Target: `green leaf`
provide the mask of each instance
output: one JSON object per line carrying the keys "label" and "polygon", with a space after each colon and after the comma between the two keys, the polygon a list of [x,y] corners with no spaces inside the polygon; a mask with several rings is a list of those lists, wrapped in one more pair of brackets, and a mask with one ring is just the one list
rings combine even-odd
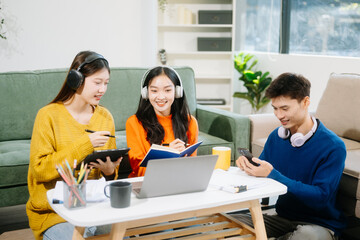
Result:
{"label": "green leaf", "polygon": [[258,60],[254,60],[250,67],[248,69],[252,70],[251,69],[258,63]]}
{"label": "green leaf", "polygon": [[244,74],[245,75],[245,79],[249,81],[250,82],[252,82],[255,78],[256,80],[256,77],[254,73],[255,72],[249,71],[245,71]]}
{"label": "green leaf", "polygon": [[265,97],[264,97],[257,106],[257,109],[259,109],[263,107],[269,103],[270,101],[270,99],[269,99]]}
{"label": "green leaf", "polygon": [[247,94],[249,93],[241,92],[235,92],[233,95],[233,97],[240,98],[248,100],[252,105],[253,103],[253,99]]}
{"label": "green leaf", "polygon": [[265,90],[271,83],[272,79],[271,78],[268,78],[264,79],[264,80],[260,82],[259,87],[259,89],[261,92]]}
{"label": "green leaf", "polygon": [[252,70],[257,65],[258,61],[253,54],[247,54],[243,52],[239,52],[241,53],[234,55],[234,68],[238,71],[240,75],[239,80],[243,82],[243,86],[246,88],[247,92],[234,92],[233,97],[241,98],[248,100],[252,107],[255,111],[267,104],[270,100],[266,98],[264,91],[265,91],[270,84],[272,80],[269,76],[269,72],[262,73],[262,71],[258,71]]}
{"label": "green leaf", "polygon": [[255,86],[252,82],[252,84],[244,84],[244,86],[246,86],[248,88],[252,89],[253,91],[257,91],[257,89],[256,84]]}
{"label": "green leaf", "polygon": [[265,72],[262,77],[262,78],[266,78],[269,74],[269,72]]}
{"label": "green leaf", "polygon": [[262,74],[262,72],[261,71],[258,71],[254,72],[255,77],[258,79],[260,79]]}
{"label": "green leaf", "polygon": [[248,62],[255,56],[249,54],[245,55],[245,56],[243,60],[246,64]]}

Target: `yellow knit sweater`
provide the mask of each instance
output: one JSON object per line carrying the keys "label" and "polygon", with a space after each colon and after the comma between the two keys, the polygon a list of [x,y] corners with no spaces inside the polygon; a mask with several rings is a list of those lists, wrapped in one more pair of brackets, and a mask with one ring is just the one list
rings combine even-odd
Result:
{"label": "yellow knit sweater", "polygon": [[[90,129],[96,131],[102,130],[109,131],[114,136],[115,130],[113,117],[109,111],[103,107],[97,105],[88,125],[81,124],[74,119],[62,103],[52,103],[40,109],[36,117],[32,135],[30,153],[30,161],[28,173],[28,187],[30,196],[26,205],[26,209],[30,225],[36,239],[42,239],[42,233],[50,227],[54,225],[65,221],[52,210],[47,200],[46,194],[47,190],[54,188],[57,181],[61,180],[54,164],[62,164],[66,158],[72,167],[75,158],[80,162],[89,154],[95,150],[116,148],[115,138],[109,138],[108,142],[103,147],[94,149],[86,132],[85,129]],[[90,174],[89,178],[100,178],[101,172],[97,169],[93,169]]]}

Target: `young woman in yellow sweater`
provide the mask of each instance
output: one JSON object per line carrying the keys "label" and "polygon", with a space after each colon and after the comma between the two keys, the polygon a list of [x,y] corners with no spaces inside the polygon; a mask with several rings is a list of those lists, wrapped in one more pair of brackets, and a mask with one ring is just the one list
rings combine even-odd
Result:
{"label": "young woman in yellow sweater", "polygon": [[[110,112],[99,104],[100,99],[105,93],[109,82],[110,70],[107,60],[102,56],[94,52],[85,51],[79,53],[75,58],[65,81],[59,93],[52,102],[38,111],[34,124],[30,152],[30,161],[28,175],[28,186],[30,197],[27,203],[26,208],[30,226],[36,239],[71,239],[74,227],[55,213],[48,203],[46,195],[47,190],[54,188],[57,181],[61,180],[54,165],[63,163],[65,159],[72,165],[76,158],[79,163],[89,154],[95,150],[116,148],[115,138],[108,138],[109,134],[114,135],[115,131],[113,118]],[[115,179],[121,158],[113,162],[108,159],[105,163],[100,160],[96,163],[92,164],[94,168],[91,172],[89,178],[99,178],[104,175],[107,179]],[[84,129],[90,129],[97,132],[89,134]],[[90,230],[94,232],[96,228],[92,226],[86,233]]]}
{"label": "young woman in yellow sweater", "polygon": [[[129,158],[133,171],[128,177],[144,176],[146,168],[139,166],[141,161],[145,156],[152,144],[165,144],[172,148],[181,151],[185,149],[186,144],[192,145],[198,141],[198,126],[197,121],[190,113],[185,94],[180,77],[174,69],[166,66],[158,66],[147,71],[143,77],[141,87],[141,95],[140,100],[136,114],[130,117],[126,123],[126,130],[127,144],[130,149],[129,154]],[[192,155],[196,155],[195,151]]]}

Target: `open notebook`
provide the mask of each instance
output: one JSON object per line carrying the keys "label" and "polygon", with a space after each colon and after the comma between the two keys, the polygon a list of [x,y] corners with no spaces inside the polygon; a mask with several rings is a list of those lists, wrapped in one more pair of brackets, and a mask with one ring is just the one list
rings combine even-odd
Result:
{"label": "open notebook", "polygon": [[175,158],[179,157],[190,156],[199,146],[202,142],[203,141],[200,141],[188,147],[187,148],[180,152],[176,150],[169,147],[153,144],[152,145],[146,155],[142,161],[140,165],[142,167],[146,167],[148,163],[148,161],[154,159]]}

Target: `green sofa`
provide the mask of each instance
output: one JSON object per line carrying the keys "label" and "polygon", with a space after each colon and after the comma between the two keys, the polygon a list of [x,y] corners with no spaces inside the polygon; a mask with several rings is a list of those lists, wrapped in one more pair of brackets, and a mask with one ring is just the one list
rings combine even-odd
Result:
{"label": "green sofa", "polygon": [[[0,207],[24,204],[28,200],[27,178],[30,144],[34,120],[38,110],[53,99],[63,84],[67,71],[63,69],[14,72],[0,73],[0,111],[1,115],[0,122]],[[199,138],[203,143],[198,150],[198,155],[211,154],[212,147],[217,145],[232,147],[232,160],[238,157],[238,153],[234,150],[239,147],[249,147],[250,122],[247,117],[222,110],[212,108],[205,106],[197,105],[196,100],[194,73],[190,67],[178,67],[177,70],[182,79],[191,112],[197,118],[200,130]],[[108,108],[113,115],[116,128],[117,144],[118,149],[126,146],[125,124],[128,117],[135,113],[139,101],[141,80],[146,68],[112,68],[110,82],[107,92],[100,103]],[[129,170],[122,166],[120,172],[122,177],[126,176]]]}

